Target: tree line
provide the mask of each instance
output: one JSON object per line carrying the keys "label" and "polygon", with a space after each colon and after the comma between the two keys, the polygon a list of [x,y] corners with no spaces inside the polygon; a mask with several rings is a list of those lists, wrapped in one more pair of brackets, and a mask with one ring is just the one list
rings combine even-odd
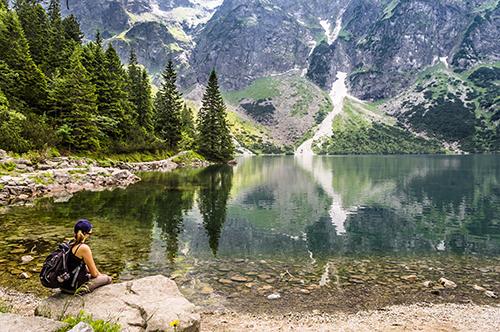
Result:
{"label": "tree line", "polygon": [[16,0],[10,9],[6,0],[0,0],[0,148],[19,153],[53,147],[72,153],[86,152],[117,153],[193,150],[197,150],[209,160],[226,161],[232,157],[234,149],[232,139],[226,119],[226,109],[219,89],[216,72],[211,72],[201,108],[195,118],[194,112],[184,101],[176,86],[176,74],[173,62],[169,61],[162,75],[163,83],[154,98],[152,92],[152,86],[147,71],[138,63],[136,54],[131,50],[128,66],[124,66],[112,44],[105,46],[99,32],[93,42],[84,43],[78,20],[72,15],[62,18],[59,0],[50,0],[47,10],[36,0]]}

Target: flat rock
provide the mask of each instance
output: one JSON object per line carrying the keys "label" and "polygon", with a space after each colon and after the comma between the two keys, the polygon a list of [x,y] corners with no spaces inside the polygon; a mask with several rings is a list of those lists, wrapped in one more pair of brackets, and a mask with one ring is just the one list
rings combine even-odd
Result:
{"label": "flat rock", "polygon": [[239,275],[234,275],[230,277],[231,280],[237,282],[248,282],[249,280],[249,279],[243,276]]}
{"label": "flat rock", "polygon": [[64,323],[41,317],[29,317],[13,314],[5,313],[7,314],[0,314],[0,331],[17,332],[35,331],[40,332],[54,332],[67,325]]}
{"label": "flat rock", "polygon": [[123,331],[127,332],[152,331],[173,331],[169,324],[176,320],[181,321],[176,331],[196,332],[200,330],[200,316],[195,310],[195,306],[182,296],[175,282],[164,276],[158,275],[107,286],[100,288],[89,294],[79,297],[60,293],[50,297],[42,302],[35,311],[35,315],[55,318],[65,315],[76,315],[82,310],[86,313],[92,315],[94,319],[112,320],[121,325]]}

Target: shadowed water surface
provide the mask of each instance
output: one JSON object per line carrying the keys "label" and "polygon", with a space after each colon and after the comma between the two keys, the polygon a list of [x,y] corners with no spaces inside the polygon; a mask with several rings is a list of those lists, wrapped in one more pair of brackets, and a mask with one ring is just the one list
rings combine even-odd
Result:
{"label": "shadowed water surface", "polygon": [[[46,256],[57,243],[71,236],[74,221],[84,217],[92,220],[95,227],[91,245],[100,269],[122,280],[158,273],[174,278],[187,296],[197,303],[216,307],[226,302],[241,307],[258,301],[261,309],[274,310],[266,295],[279,291],[284,302],[298,309],[333,309],[358,308],[419,300],[495,302],[472,289],[471,284],[479,284],[498,291],[500,266],[500,156],[415,156],[287,157],[254,157],[241,159],[237,167],[221,166],[162,174],[141,174],[143,181],[124,190],[79,193],[66,202],[55,203],[51,200],[40,200],[34,206],[9,208],[0,213],[0,284],[23,290],[40,290],[36,274]],[[432,292],[419,284],[425,280],[438,280],[443,275],[459,283],[458,290]],[[416,274],[420,282],[411,284],[400,277]],[[26,265],[20,264],[22,255],[32,255],[35,259]],[[33,274],[29,280],[22,280],[17,277],[23,271]]]}

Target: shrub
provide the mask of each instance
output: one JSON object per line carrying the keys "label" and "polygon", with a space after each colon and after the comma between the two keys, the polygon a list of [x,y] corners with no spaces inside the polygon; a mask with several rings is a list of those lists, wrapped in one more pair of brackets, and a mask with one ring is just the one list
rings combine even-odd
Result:
{"label": "shrub", "polygon": [[63,322],[69,324],[63,328],[59,329],[58,332],[65,332],[70,330],[80,322],[84,322],[88,324],[92,327],[95,332],[121,332],[121,327],[119,324],[108,321],[100,320],[94,320],[91,315],[87,314],[82,311],[81,310],[77,316],[69,316],[64,319]]}

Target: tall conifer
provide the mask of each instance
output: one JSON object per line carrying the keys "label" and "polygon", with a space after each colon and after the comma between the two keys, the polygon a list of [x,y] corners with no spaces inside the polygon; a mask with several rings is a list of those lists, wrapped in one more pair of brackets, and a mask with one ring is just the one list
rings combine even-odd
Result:
{"label": "tall conifer", "polygon": [[233,156],[234,152],[234,148],[228,124],[226,118],[226,107],[219,89],[217,76],[215,70],[212,70],[202,102],[202,107],[199,112],[198,116],[197,127],[198,132],[197,143],[198,149],[201,154],[210,160],[221,162],[230,160]]}
{"label": "tall conifer", "polygon": [[50,27],[47,14],[44,8],[37,1],[31,0],[17,0],[15,3],[15,8],[22,26],[24,33],[29,45],[30,53],[35,63],[40,66],[45,62],[48,55],[49,49],[47,42],[50,37]]}
{"label": "tall conifer", "polygon": [[18,18],[17,14],[13,11],[5,9],[0,9],[0,59],[12,74],[17,76],[15,84],[11,84],[2,88],[12,107],[18,109],[24,105],[27,109],[43,112],[47,95],[47,81],[44,75],[34,62],[31,57],[29,50],[29,46]]}
{"label": "tall conifer", "polygon": [[146,71],[141,69],[137,61],[137,56],[133,50],[131,50],[130,55],[128,69],[128,89],[129,99],[132,105],[133,110],[137,117],[136,121],[139,126],[144,129],[145,134],[146,133],[152,134],[154,129],[152,120],[153,114],[153,104],[151,94],[151,88],[148,75]]}
{"label": "tall conifer", "polygon": [[176,84],[176,74],[173,65],[173,63],[170,59],[162,75],[163,81],[161,87],[156,96],[155,105],[155,132],[158,137],[163,140],[169,149],[176,150],[181,139],[181,115],[183,104],[180,94],[177,89]]}
{"label": "tall conifer", "polygon": [[53,102],[53,112],[58,120],[59,130],[63,144],[70,149],[81,150],[97,150],[99,147],[99,133],[96,116],[97,110],[97,100],[95,92],[95,87],[92,83],[87,71],[81,62],[82,54],[81,48],[76,48],[69,60],[70,65],[63,76],[55,78],[54,85],[51,95]]}

